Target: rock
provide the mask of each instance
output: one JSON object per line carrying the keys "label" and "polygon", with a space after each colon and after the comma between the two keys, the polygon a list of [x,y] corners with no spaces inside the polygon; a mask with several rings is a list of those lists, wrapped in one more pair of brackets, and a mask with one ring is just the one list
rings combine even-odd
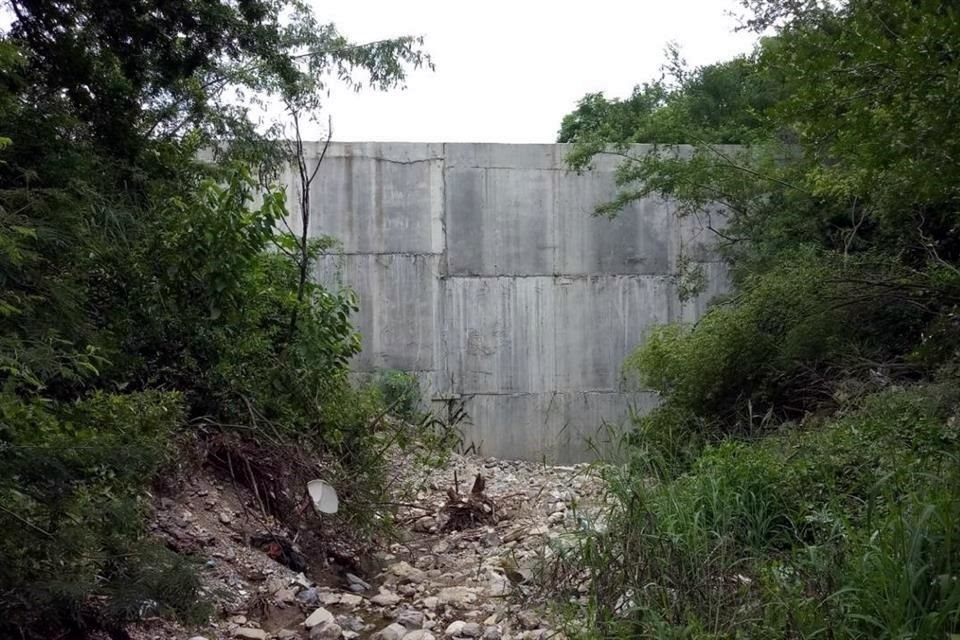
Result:
{"label": "rock", "polygon": [[427,571],[435,568],[437,564],[437,557],[431,554],[427,554],[417,557],[414,564],[418,568]]}
{"label": "rock", "polygon": [[361,635],[357,632],[349,630],[344,630],[342,633],[342,637],[346,640],[356,640]]}
{"label": "rock", "polygon": [[304,626],[309,629],[322,624],[334,622],[334,617],[332,613],[323,607],[319,607],[303,622]]}
{"label": "rock", "polygon": [[353,610],[363,602],[364,598],[360,595],[349,593],[344,593],[340,595],[340,605],[349,610]]}
{"label": "rock", "polygon": [[435,519],[430,516],[425,516],[415,521],[413,527],[414,531],[425,533],[429,533],[436,530],[437,525]]}
{"label": "rock", "polygon": [[509,594],[511,590],[511,584],[508,578],[497,573],[492,573],[488,582],[487,589],[488,595],[492,597],[503,597]]}
{"label": "rock", "polygon": [[399,613],[396,618],[396,622],[402,625],[408,629],[419,629],[423,626],[424,618],[424,614],[421,612],[413,610],[404,610]]}
{"label": "rock", "polygon": [[314,606],[320,602],[320,592],[318,588],[314,587],[310,587],[299,592],[296,596],[297,600],[307,606]]}
{"label": "rock", "polygon": [[364,630],[365,624],[363,620],[357,616],[341,615],[336,618],[337,623],[345,630],[344,633],[346,636],[347,631],[352,632],[360,632]]}
{"label": "rock", "polygon": [[234,633],[234,637],[243,638],[250,640],[266,640],[267,636],[267,633],[261,629],[253,628],[248,628],[240,627]]}
{"label": "rock", "polygon": [[388,570],[392,574],[405,581],[417,583],[421,582],[425,579],[425,575],[423,571],[414,567],[405,561],[401,561],[401,562],[391,565]]}
{"label": "rock", "polygon": [[535,629],[540,626],[541,620],[536,614],[529,610],[519,611],[516,617],[521,626],[529,630]]}
{"label": "rock", "polygon": [[375,640],[402,640],[408,632],[406,628],[397,623],[393,623],[378,632],[373,636]]}
{"label": "rock", "polygon": [[339,593],[323,591],[319,595],[319,600],[322,605],[327,606],[332,606],[338,604],[342,601],[342,595]]}
{"label": "rock", "polygon": [[447,553],[449,550],[449,546],[448,541],[442,540],[433,547],[432,552],[433,554],[440,555]]}
{"label": "rock", "polygon": [[401,601],[401,597],[396,594],[391,592],[381,586],[379,593],[371,598],[370,599],[371,603],[375,604],[375,605],[387,607],[396,605]]}
{"label": "rock", "polygon": [[479,624],[475,622],[465,623],[459,635],[470,638],[479,638],[483,633],[483,627]]}
{"label": "rock", "polygon": [[291,586],[299,587],[303,589],[311,588],[314,584],[308,579],[307,579],[303,573],[298,573],[291,581]]}
{"label": "rock", "polygon": [[220,522],[226,525],[231,523],[232,519],[229,513],[225,511],[219,512],[219,518]]}
{"label": "rock", "polygon": [[440,603],[438,598],[434,596],[428,596],[422,600],[422,604],[424,608],[431,610],[436,609]]}
{"label": "rock", "polygon": [[233,623],[242,626],[246,624],[247,620],[246,616],[242,615],[232,616],[229,620]]}
{"label": "rock", "polygon": [[483,637],[482,635],[483,640],[502,640],[503,634],[501,628],[497,625],[488,625],[484,630]]}
{"label": "rock", "polygon": [[415,630],[409,632],[403,636],[402,640],[434,640],[433,634],[426,630],[421,629]]}
{"label": "rock", "polygon": [[441,603],[457,608],[464,608],[468,605],[476,601],[477,595],[474,590],[466,587],[448,587],[440,590],[437,596]]}
{"label": "rock", "polygon": [[451,638],[460,636],[462,631],[466,624],[467,623],[461,620],[456,620],[458,621],[451,622],[447,627],[444,633],[444,635]]}
{"label": "rock", "polygon": [[408,597],[412,597],[417,594],[419,589],[418,585],[407,583],[408,584],[403,584],[398,587],[398,592],[403,596]]}
{"label": "rock", "polygon": [[501,542],[499,535],[494,531],[489,531],[482,536],[481,542],[484,547],[495,548],[499,546]]}
{"label": "rock", "polygon": [[284,628],[279,630],[275,632],[275,635],[278,640],[288,640],[299,637],[299,633],[294,630]]}
{"label": "rock", "polygon": [[274,597],[277,602],[287,604],[295,602],[297,598],[296,592],[291,588],[284,588],[275,592]]}
{"label": "rock", "polygon": [[357,576],[351,573],[347,573],[345,577],[352,591],[365,591],[370,589],[371,585]]}
{"label": "rock", "polygon": [[490,626],[497,624],[499,618],[497,613],[494,613],[484,620],[484,625]]}
{"label": "rock", "polygon": [[309,636],[310,640],[339,640],[342,635],[342,628],[334,622],[330,621],[316,626],[311,629]]}
{"label": "rock", "polygon": [[548,518],[548,522],[553,525],[559,524],[563,522],[565,517],[565,512],[556,512],[551,514]]}

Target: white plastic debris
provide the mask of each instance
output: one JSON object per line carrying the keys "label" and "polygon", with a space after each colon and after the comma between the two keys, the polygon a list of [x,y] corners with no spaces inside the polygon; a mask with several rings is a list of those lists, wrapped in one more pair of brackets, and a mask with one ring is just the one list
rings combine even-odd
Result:
{"label": "white plastic debris", "polygon": [[318,513],[332,514],[337,512],[339,503],[336,491],[332,486],[321,480],[318,479],[308,482],[307,487],[315,508]]}

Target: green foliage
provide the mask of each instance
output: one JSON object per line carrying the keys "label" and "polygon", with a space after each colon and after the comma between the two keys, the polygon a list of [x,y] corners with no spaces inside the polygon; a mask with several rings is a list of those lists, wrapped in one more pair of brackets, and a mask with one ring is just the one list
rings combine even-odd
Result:
{"label": "green foliage", "polygon": [[638,372],[642,383],[664,395],[670,405],[710,421],[727,433],[752,433],[773,422],[773,418],[800,417],[822,405],[835,402],[842,393],[842,380],[861,379],[864,389],[907,372],[933,372],[911,354],[937,313],[921,301],[940,292],[925,276],[902,269],[889,260],[871,259],[865,256],[843,260],[806,251],[784,258],[772,270],[744,278],[735,297],[711,308],[695,326],[669,325],[656,329],[627,362],[627,368]]}
{"label": "green foliage", "polygon": [[[622,190],[615,200],[599,208],[597,212],[614,216],[627,204],[652,193],[677,199],[681,215],[695,215],[712,222],[725,255],[732,260],[735,278],[772,267],[783,253],[805,244],[844,254],[883,251],[918,269],[943,261],[951,265],[958,255],[956,229],[956,164],[946,161],[957,154],[957,112],[951,105],[958,88],[957,59],[951,48],[960,35],[956,6],[936,0],[861,0],[835,4],[762,1],[744,3],[754,11],[756,28],[775,27],[776,35],[763,39],[752,56],[689,71],[675,57],[667,69],[673,79],[669,98],[641,99],[640,116],[624,117],[626,100],[598,108],[592,95],[564,123],[580,123],[562,136],[576,145],[568,160],[574,168],[585,169],[596,154],[612,151],[624,158],[617,177]],[[633,142],[661,143],[647,154],[633,156],[626,144]],[[638,95],[653,95],[662,90],[646,89]],[[702,112],[716,115],[713,119],[693,115]]]}
{"label": "green foliage", "polygon": [[960,440],[956,419],[958,394],[952,385],[883,392],[866,398],[862,407],[834,420],[747,443],[730,441],[707,447],[690,471],[661,484],[652,484],[633,467],[607,467],[611,505],[604,526],[585,526],[547,568],[558,585],[586,594],[587,629],[595,629],[597,637],[781,638],[786,637],[941,637],[958,631],[957,588],[960,554],[956,544],[956,518],[960,495],[956,466]]}
{"label": "green foliage", "polygon": [[[565,121],[561,136],[574,144],[569,164],[581,171],[600,153],[617,153],[619,194],[595,212],[613,217],[638,198],[670,197],[680,217],[691,216],[712,231],[733,275],[734,293],[713,305],[696,325],[660,327],[630,359],[627,367],[664,398],[660,408],[635,420],[622,467],[607,467],[612,499],[603,527],[585,528],[549,566],[556,583],[584,597],[571,613],[584,635],[673,638],[945,638],[960,633],[960,563],[956,525],[960,503],[956,383],[958,368],[958,165],[960,114],[952,105],[958,90],[960,15],[954,2],[905,0],[743,0],[750,13],[744,25],[765,35],[751,56],[690,71],[674,57],[667,70],[672,82],[648,85],[623,102],[589,95]],[[690,277],[677,277],[677,293],[690,295]],[[628,144],[658,142],[638,155]]]}
{"label": "green foliage", "polygon": [[417,420],[421,411],[422,395],[419,382],[415,375],[400,370],[387,370],[379,372],[376,376],[375,384],[379,388],[385,403],[394,415],[402,419],[412,422]]}
{"label": "green foliage", "polygon": [[357,514],[379,500],[386,481],[377,419],[383,408],[375,393],[350,386],[346,366],[361,344],[349,320],[356,307],[355,295],[304,281],[329,242],[303,242],[280,230],[287,215],[286,194],[269,183],[291,150],[279,140],[283,122],[262,122],[253,110],[277,99],[306,117],[314,117],[333,82],[384,89],[402,84],[409,70],[430,63],[417,38],[402,37],[365,44],[352,43],[298,0],[123,2],[16,0],[0,43],[0,450],[0,550],[5,558],[0,574],[0,635],[27,638],[56,637],[120,625],[156,612],[191,617],[197,613],[197,579],[187,562],[149,544],[145,492],[186,429],[193,438],[233,438],[252,451],[251,480],[271,475],[261,466],[280,459],[314,475],[319,460]]}
{"label": "green foliage", "polygon": [[[183,422],[183,403],[177,394],[150,392],[124,395],[97,393],[85,400],[55,404],[38,399],[25,401],[9,393],[0,394],[0,528],[0,551],[5,559],[0,572],[2,620],[8,632],[20,629],[83,626],[90,596],[107,598],[107,617],[119,622],[134,619],[129,609],[151,602],[168,613],[190,615],[196,606],[198,584],[181,562],[141,542],[148,537],[143,518],[149,507],[142,490],[170,461],[174,453],[172,438]],[[177,582],[176,588],[164,587],[170,579]],[[145,561],[146,554],[158,560],[154,563]]]}

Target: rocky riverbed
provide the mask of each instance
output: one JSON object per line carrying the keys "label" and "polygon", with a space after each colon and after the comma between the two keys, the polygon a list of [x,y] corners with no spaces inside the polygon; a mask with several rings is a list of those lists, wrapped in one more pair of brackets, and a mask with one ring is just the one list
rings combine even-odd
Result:
{"label": "rocky riverbed", "polygon": [[[190,631],[168,625],[145,625],[135,635],[138,640],[172,638],[194,640],[310,638],[316,640],[428,640],[465,639],[500,640],[538,640],[560,636],[541,604],[523,594],[532,593],[538,559],[573,527],[589,505],[599,498],[602,486],[586,464],[565,467],[455,455],[444,468],[424,474],[422,468],[401,479],[410,497],[397,515],[402,524],[399,541],[374,554],[373,570],[362,576],[347,572],[316,582],[242,543],[241,530],[250,530],[250,510],[244,506],[242,496],[209,478],[197,477],[186,493],[187,500],[165,504],[158,514],[158,531],[164,536],[197,545],[196,551],[207,558],[204,577],[207,592],[217,603],[222,615],[206,626]],[[484,478],[484,494],[494,506],[493,522],[461,530],[447,531],[445,507],[451,490],[466,495],[478,474]],[[271,526],[269,522],[256,522],[255,527]]]}

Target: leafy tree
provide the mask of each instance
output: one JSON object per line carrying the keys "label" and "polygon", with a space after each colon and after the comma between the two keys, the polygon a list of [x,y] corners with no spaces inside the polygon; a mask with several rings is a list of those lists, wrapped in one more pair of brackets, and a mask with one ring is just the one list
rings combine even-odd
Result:
{"label": "leafy tree", "polygon": [[[403,37],[364,44],[352,43],[298,0],[135,0],[128,2],[9,0],[13,21],[0,40],[0,448],[4,453],[0,471],[0,636],[47,638],[67,630],[78,635],[101,628],[120,638],[119,626],[142,615],[144,603],[155,602],[165,614],[190,615],[196,610],[197,583],[182,561],[154,550],[146,538],[144,489],[162,473],[169,473],[176,444],[205,437],[221,450],[258,451],[249,468],[277,460],[288,466],[277,477],[293,482],[325,458],[331,472],[344,464],[341,487],[357,506],[376,496],[382,466],[374,416],[381,410],[371,395],[350,387],[346,366],[361,344],[349,320],[357,305],[351,291],[331,291],[304,279],[325,245],[301,242],[276,227],[287,212],[287,196],[269,181],[291,152],[277,138],[283,124],[260,121],[257,108],[276,101],[307,117],[315,116],[331,83],[386,89],[402,84],[409,70],[430,63],[417,38]],[[288,517],[279,500],[270,506]]]}

